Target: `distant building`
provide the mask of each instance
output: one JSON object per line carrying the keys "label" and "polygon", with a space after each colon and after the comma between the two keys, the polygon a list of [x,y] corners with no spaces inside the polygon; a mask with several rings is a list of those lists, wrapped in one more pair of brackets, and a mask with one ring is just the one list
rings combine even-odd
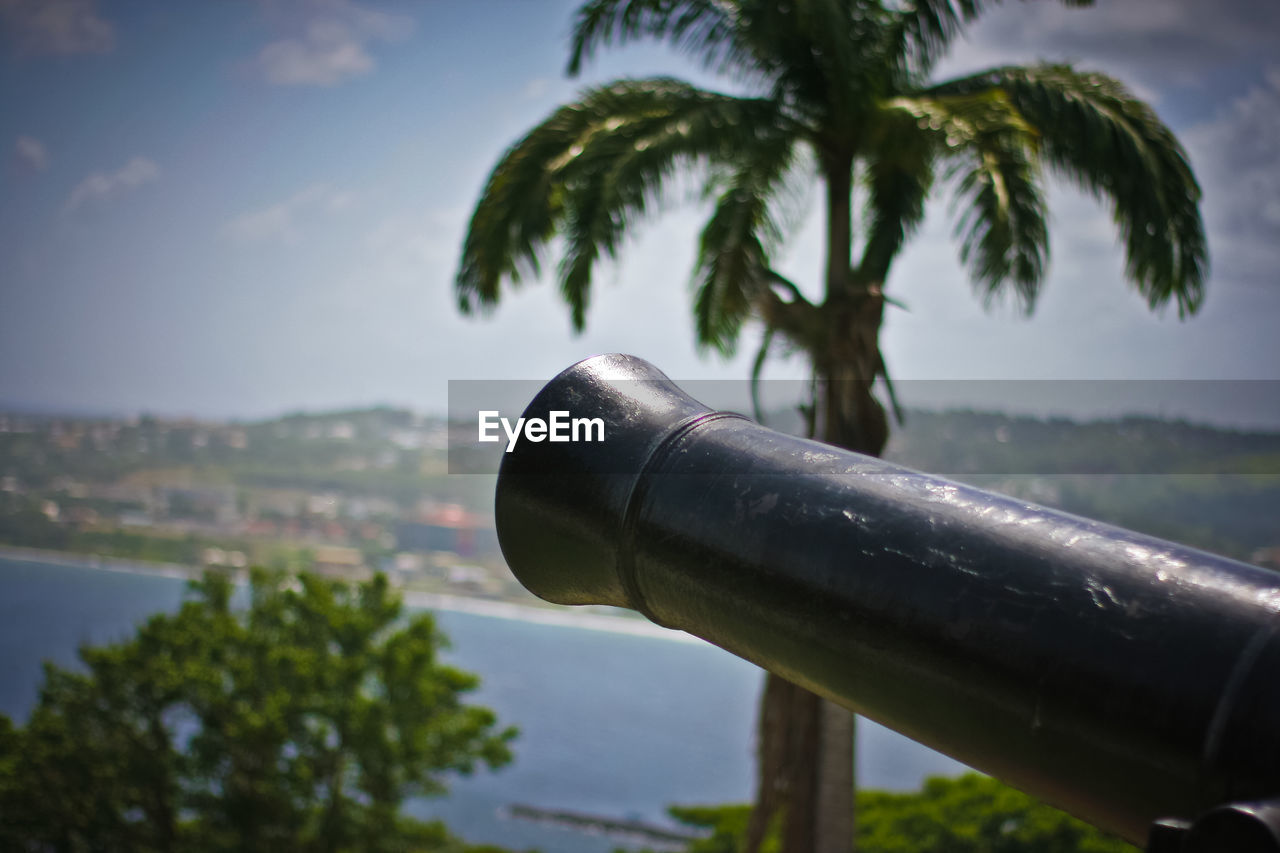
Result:
{"label": "distant building", "polygon": [[313,549],[313,570],[317,573],[347,579],[365,578],[372,574],[365,564],[363,556],[359,550],[353,548],[336,546],[320,546]]}
{"label": "distant building", "polygon": [[499,553],[496,533],[490,520],[455,504],[444,504],[425,508],[420,514],[417,521],[396,523],[394,533],[398,549],[411,551],[448,551],[464,557],[483,557]]}
{"label": "distant building", "polygon": [[397,516],[401,510],[397,504],[385,498],[373,496],[358,496],[347,499],[345,510],[348,516],[357,521],[366,521],[377,517],[390,518]]}
{"label": "distant building", "polygon": [[500,584],[482,567],[457,564],[445,567],[445,575],[448,582],[453,589],[474,593],[491,594],[497,593],[500,589]]}
{"label": "distant building", "polygon": [[419,554],[408,552],[398,552],[393,559],[392,566],[395,571],[406,574],[415,574],[420,573],[425,569],[426,563],[423,557]]}
{"label": "distant building", "polygon": [[339,516],[341,509],[341,503],[338,495],[329,493],[322,494],[312,494],[308,496],[306,503],[306,511],[310,514],[329,519],[335,519]]}
{"label": "distant building", "polygon": [[215,566],[242,569],[246,568],[248,564],[247,556],[242,551],[236,550],[225,550],[220,548],[212,547],[203,550],[201,554],[201,560],[204,566]]}
{"label": "distant building", "polygon": [[267,519],[256,519],[247,523],[244,528],[244,534],[257,537],[274,537],[279,535],[281,526],[273,520]]}
{"label": "distant building", "polygon": [[236,503],[235,489],[228,486],[156,486],[152,494],[152,510],[173,519],[193,519],[222,524],[230,524],[239,520],[239,514]]}

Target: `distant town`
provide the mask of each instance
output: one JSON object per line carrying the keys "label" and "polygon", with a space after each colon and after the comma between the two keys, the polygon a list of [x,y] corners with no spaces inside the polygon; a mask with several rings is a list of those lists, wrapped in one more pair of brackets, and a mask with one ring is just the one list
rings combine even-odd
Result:
{"label": "distant town", "polygon": [[[492,519],[493,475],[449,475],[446,420],[391,407],[286,416],[250,424],[141,416],[122,419],[0,413],[0,546],[201,569],[243,570],[251,565],[356,578],[381,570],[404,587],[420,591],[534,603],[503,564]],[[1241,432],[1145,418],[1088,423],[957,411],[909,413],[890,446],[889,458],[917,468],[1271,567],[1280,565],[1280,434]]]}
{"label": "distant town", "polygon": [[498,548],[491,511],[493,476],[446,474],[446,422],[400,410],[375,409],[317,415],[295,415],[249,424],[143,417],[119,420],[0,414],[0,545],[201,567],[306,569],[354,579],[378,570],[410,588],[476,596],[531,600],[506,569]]}

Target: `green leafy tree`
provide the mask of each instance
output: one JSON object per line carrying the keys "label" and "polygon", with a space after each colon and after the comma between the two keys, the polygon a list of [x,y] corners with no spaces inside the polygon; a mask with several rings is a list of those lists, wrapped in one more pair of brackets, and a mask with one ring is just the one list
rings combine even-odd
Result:
{"label": "green leafy tree", "polygon": [[401,602],[382,576],[356,586],[305,575],[295,581],[258,571],[253,574],[246,608],[233,607],[234,586],[223,576],[206,575],[177,613],[152,616],[126,643],[81,648],[82,673],[48,665],[38,705],[22,729],[0,715],[0,847],[17,850],[246,851],[472,851],[437,822],[420,822],[400,812],[405,798],[444,793],[448,773],[471,773],[480,763],[494,769],[508,762],[514,729],[499,729],[491,710],[462,703],[462,695],[478,686],[477,677],[440,663],[437,653],[444,640],[428,613],[403,619]]}
{"label": "green leafy tree", "polygon": [[[627,79],[588,89],[533,128],[500,158],[478,200],[463,245],[455,292],[462,312],[492,309],[510,286],[539,275],[553,241],[564,250],[554,273],[576,329],[584,327],[595,263],[616,256],[631,227],[660,207],[673,176],[691,171],[702,175],[712,210],[698,241],[693,306],[697,340],[705,347],[732,353],[745,321],[756,319],[765,327],[754,376],[777,341],[806,358],[812,370],[811,434],[835,445],[878,456],[888,439],[888,416],[874,389],[880,378],[893,395],[879,341],[891,265],[923,219],[929,193],[944,184],[956,195],[958,252],[979,295],[989,302],[1008,297],[1030,312],[1044,280],[1049,248],[1044,182],[1046,171],[1073,183],[1109,207],[1124,246],[1128,279],[1153,309],[1174,303],[1181,317],[1195,312],[1202,301],[1207,252],[1199,211],[1200,191],[1179,142],[1148,106],[1110,76],[1061,64],[1000,67],[952,80],[932,80],[933,69],[954,38],[995,0],[586,0],[573,25],[569,71],[576,74],[597,49],[644,39],[664,41],[758,94],[745,96],[703,89],[673,78]],[[852,833],[852,720],[777,677],[768,678],[762,703],[759,787],[750,845],[754,850],[774,812],[785,812],[784,851],[844,853]],[[824,274],[819,298],[782,275],[772,261],[786,234],[789,188],[807,180],[821,183],[826,217]]]}
{"label": "green leafy tree", "polygon": [[858,830],[859,849],[866,853],[916,853],[926,850],[938,853],[1138,853],[1136,848],[1054,808],[1048,806],[989,777],[973,773],[955,778],[929,778],[919,793],[861,792],[859,796],[860,818]]}
{"label": "green leafy tree", "polygon": [[[986,776],[972,773],[956,778],[935,777],[927,779],[921,791],[905,793],[865,790],[857,793],[859,820],[857,835],[858,849],[864,853],[1085,853],[1136,853],[1137,848]],[[668,811],[682,824],[710,832],[706,837],[690,844],[687,853],[737,853],[745,843],[752,807],[745,805],[673,807]],[[762,851],[774,853],[779,849],[779,834],[775,825],[765,836]]]}

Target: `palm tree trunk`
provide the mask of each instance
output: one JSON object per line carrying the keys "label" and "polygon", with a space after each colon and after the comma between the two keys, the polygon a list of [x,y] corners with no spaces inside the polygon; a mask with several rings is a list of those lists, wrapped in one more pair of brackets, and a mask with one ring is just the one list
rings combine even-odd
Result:
{"label": "palm tree trunk", "polygon": [[[815,853],[847,853],[854,848],[854,813],[856,730],[854,715],[841,707],[815,696],[819,726],[819,736],[811,759],[817,776],[812,819]],[[832,307],[839,305],[852,286],[852,154],[829,155],[824,164],[827,193],[827,245],[826,300],[822,318],[832,318]],[[857,408],[860,401],[845,400],[845,395],[860,389],[848,386],[830,363],[825,371],[817,370],[821,386],[821,431],[818,437],[828,443],[849,447],[847,431],[838,415]],[[827,332],[828,341],[839,340],[842,330],[837,322],[836,328]],[[799,848],[784,848],[788,853]],[[815,357],[815,369],[820,364]]]}
{"label": "palm tree trunk", "polygon": [[[747,853],[757,853],[775,813],[782,814],[782,853],[848,853],[854,848],[855,718],[850,712],[772,674],[766,678],[759,725],[759,787],[746,838]],[[827,190],[827,244],[826,299],[820,309],[821,330],[816,340],[806,341],[818,385],[818,437],[825,442],[871,455],[880,455],[888,438],[887,417],[872,391],[879,363],[878,337],[884,301],[878,288],[855,290],[852,271],[852,156],[829,152],[822,161]]]}
{"label": "palm tree trunk", "polygon": [[[882,300],[877,293],[853,313],[855,318],[862,314],[861,321],[839,322],[832,340],[836,351],[820,378],[819,422],[822,426],[822,438],[827,443],[875,456],[882,452],[888,436],[887,416],[872,392],[879,353],[877,343]],[[815,810],[815,843],[813,849],[819,853],[846,853],[854,849],[856,777],[854,767],[856,748],[855,716],[843,708],[825,700],[817,699],[821,706],[822,732],[818,754],[813,757],[820,779]],[[801,848],[783,848],[788,853]]]}
{"label": "palm tree trunk", "polygon": [[821,751],[818,757],[818,784],[815,823],[815,839],[814,850],[820,853],[848,853],[854,848],[854,810],[856,742],[856,717],[846,709],[830,701],[819,699],[821,715]]}
{"label": "palm tree trunk", "polygon": [[841,152],[827,152],[822,159],[822,170],[825,178],[827,215],[827,252],[825,276],[825,294],[828,303],[847,293],[851,286],[852,242],[852,179],[853,155]]}

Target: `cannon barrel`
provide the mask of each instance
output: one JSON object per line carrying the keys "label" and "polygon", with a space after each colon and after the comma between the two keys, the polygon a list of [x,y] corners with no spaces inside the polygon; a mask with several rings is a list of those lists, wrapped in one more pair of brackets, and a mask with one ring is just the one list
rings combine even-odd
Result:
{"label": "cannon barrel", "polygon": [[1280,769],[1280,574],[771,430],[696,402],[646,361],[606,354],[573,365],[543,387],[524,414],[547,419],[556,411],[604,422],[604,441],[522,441],[503,458],[496,494],[496,523],[503,555],[522,584],[549,602],[631,607],[661,625],[684,630],[1134,842],[1147,842],[1152,825],[1180,833],[1191,819],[1232,809],[1255,822],[1242,832],[1275,836]]}

